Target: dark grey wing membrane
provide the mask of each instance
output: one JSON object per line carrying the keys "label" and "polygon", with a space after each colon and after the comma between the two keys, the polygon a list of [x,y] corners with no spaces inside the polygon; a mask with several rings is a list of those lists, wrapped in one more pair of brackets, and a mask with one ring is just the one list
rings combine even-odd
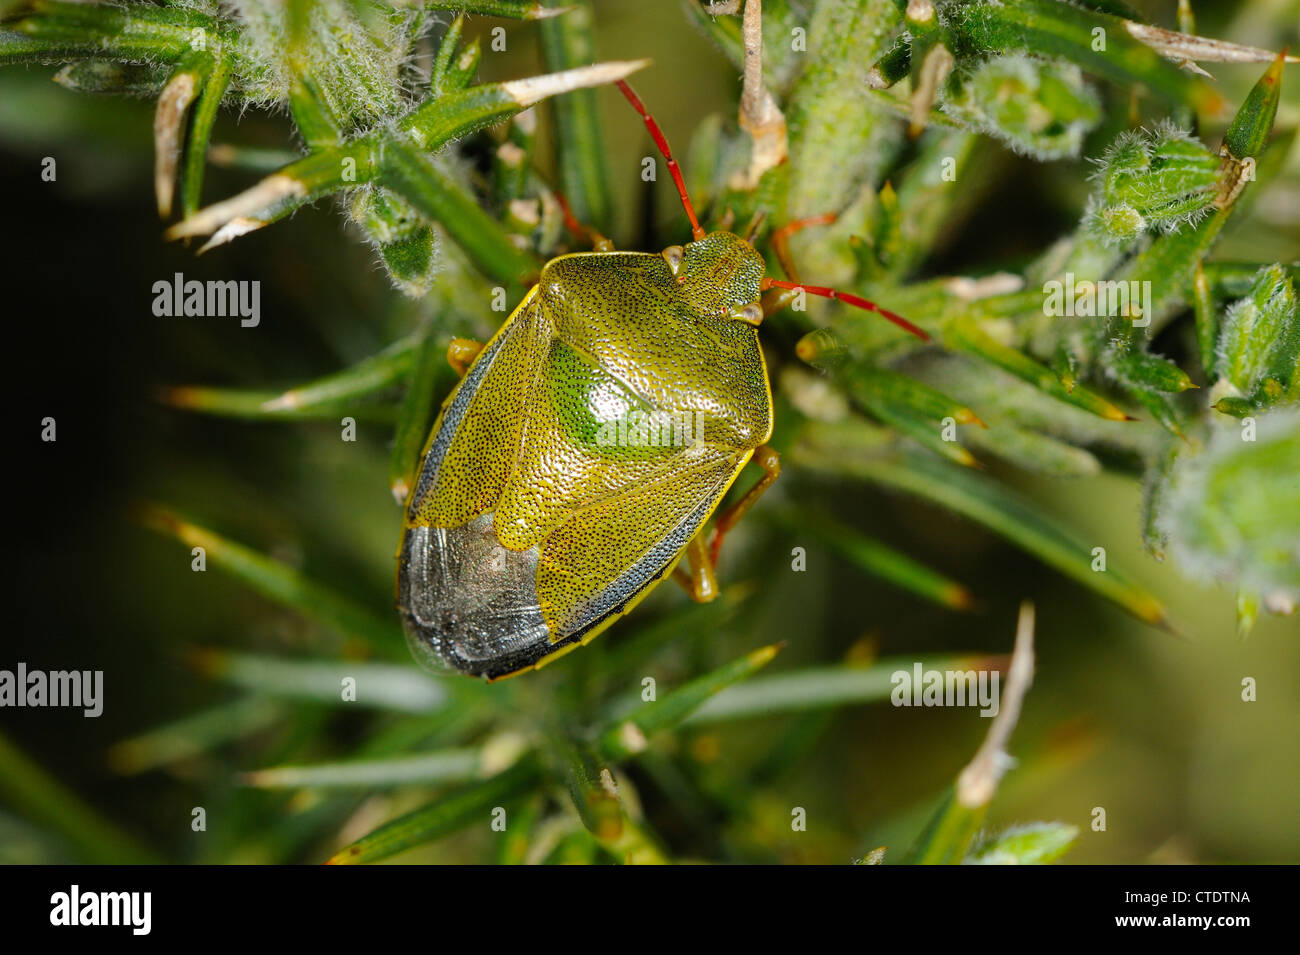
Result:
{"label": "dark grey wing membrane", "polygon": [[497,541],[491,513],[458,528],[413,527],[407,531],[399,554],[398,603],[408,641],[416,658],[434,669],[450,669],[491,679],[528,667],[556,649],[538,605],[535,586],[537,549],[520,552],[506,550]]}

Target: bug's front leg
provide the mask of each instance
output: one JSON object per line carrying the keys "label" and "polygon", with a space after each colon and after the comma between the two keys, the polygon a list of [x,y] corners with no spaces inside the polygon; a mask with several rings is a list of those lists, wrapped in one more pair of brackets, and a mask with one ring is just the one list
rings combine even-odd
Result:
{"label": "bug's front leg", "polygon": [[[779,263],[789,280],[797,285],[801,283],[789,249],[789,241],[791,237],[809,226],[833,224],[839,217],[834,212],[792,221],[777,229],[772,234],[770,243]],[[792,289],[771,289],[763,297],[762,304],[765,318],[778,312],[792,303],[797,293]]]}
{"label": "bug's front leg", "polygon": [[615,251],[615,247],[612,241],[603,235],[594,228],[580,223],[575,216],[565,196],[557,191],[555,195],[561,207],[566,226],[573,235],[579,239],[590,243],[594,251],[601,252]]}
{"label": "bug's front leg", "polygon": [[447,348],[447,361],[459,377],[463,378],[467,372],[468,367],[482,350],[484,345],[476,340],[461,338],[452,338]]}

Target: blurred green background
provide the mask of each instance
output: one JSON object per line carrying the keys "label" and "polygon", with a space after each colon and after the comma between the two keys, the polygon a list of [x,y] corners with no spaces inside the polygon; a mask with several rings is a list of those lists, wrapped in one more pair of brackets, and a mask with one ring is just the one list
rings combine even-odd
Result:
{"label": "blurred green background", "polygon": [[[50,83],[52,68],[0,69],[0,185],[3,189],[6,358],[21,452],[11,468],[11,624],[1,667],[105,670],[104,716],[90,720],[71,710],[4,710],[3,733],[35,763],[146,848],[175,861],[319,861],[342,841],[429,797],[426,789],[359,795],[341,816],[314,816],[322,796],[253,792],[238,784],[237,772],[280,762],[340,759],[397,717],[296,703],[240,741],[138,773],[109,757],[114,744],[233,696],[191,662],[197,647],[330,656],[346,649],[340,637],[264,600],[221,572],[191,573],[188,550],[131,522],[131,505],[153,500],[295,566],[381,613],[390,613],[400,514],[387,489],[389,423],[361,420],[356,444],[328,423],[250,423],[186,414],[155,402],[157,388],[192,383],[276,389],[356,363],[414,327],[423,311],[395,294],[371,253],[325,204],[201,257],[163,239],[152,201],[151,103],[77,95]],[[1056,818],[1082,829],[1068,862],[1300,862],[1300,624],[1265,615],[1246,644],[1236,640],[1232,590],[1200,586],[1142,554],[1138,531],[1140,488],[1120,477],[1048,482],[999,465],[994,470],[1121,562],[1165,602],[1187,641],[1144,626],[980,528],[914,501],[789,470],[759,510],[807,499],[969,586],[980,602],[974,613],[951,613],[899,592],[761,516],[729,537],[722,578],[751,592],[718,626],[686,628],[655,657],[651,675],[674,682],[767,642],[789,643],[770,671],[839,660],[867,644],[882,655],[1010,651],[1018,601],[1032,598],[1038,610],[1038,672],[1010,750],[1019,759],[990,811],[989,826]],[[671,782],[638,768],[631,779],[661,837],[685,856],[842,863],[879,844],[902,850],[988,729],[975,710],[848,707],[829,717],[773,717],[681,737],[692,785],[711,795],[694,818],[670,797]],[[673,4],[599,0],[601,58],[654,58],[635,82],[681,156],[704,116],[732,110],[740,78]],[[975,274],[1018,260],[1073,226],[1085,195],[1086,162],[1039,164],[1005,154],[976,213],[954,229],[927,273]],[[637,175],[648,146],[637,118],[613,90],[602,91],[619,212],[619,246],[658,249],[679,220],[666,180],[647,190]],[[533,729],[565,681],[598,680],[610,650],[687,602],[678,588],[664,588],[592,645],[543,672],[492,688],[511,703],[502,724]],[[1231,228],[1215,255],[1287,261],[1300,257],[1300,155],[1293,149],[1286,173]],[[263,321],[251,330],[233,320],[154,318],[152,284],[179,271],[193,279],[260,279]],[[1295,4],[1196,3],[1200,33],[1274,48],[1297,41]],[[65,861],[83,857],[58,827],[26,819],[11,786],[0,806],[0,861]],[[508,51],[484,53],[484,79],[540,73],[533,24],[508,23]],[[221,118],[213,141],[289,146],[283,119],[252,113]],[[478,861],[492,857],[485,826],[399,857],[402,861]],[[1230,101],[1240,102],[1260,68],[1217,64],[1213,71]],[[1300,124],[1300,71],[1289,71],[1278,126]],[[227,196],[252,181],[246,172],[212,170],[206,197]],[[802,735],[778,769],[759,770],[773,740]],[[789,571],[790,547],[809,547],[807,572]],[[790,832],[790,807],[808,809],[808,832]],[[58,442],[40,442],[37,421],[57,418]],[[208,809],[207,832],[190,830],[193,806]],[[57,158],[57,182],[41,181],[41,159]],[[1241,701],[1242,678],[1257,680],[1257,702]],[[1093,807],[1106,809],[1107,831],[1090,830]],[[469,29],[484,34],[499,21],[475,17]],[[1099,130],[1084,152],[1094,154],[1112,130]],[[479,335],[499,317],[485,307]]]}

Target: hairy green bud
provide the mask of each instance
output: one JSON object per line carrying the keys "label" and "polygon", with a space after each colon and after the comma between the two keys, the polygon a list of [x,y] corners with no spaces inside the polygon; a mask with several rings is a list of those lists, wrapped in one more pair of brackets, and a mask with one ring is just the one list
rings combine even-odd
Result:
{"label": "hairy green bud", "polygon": [[1071,64],[1041,60],[1018,54],[986,60],[957,82],[957,90],[946,97],[942,105],[945,113],[977,130],[1001,140],[1017,151],[1045,160],[1078,156],[1085,134],[1096,126],[1102,115],[1096,94],[1083,80],[1082,72]]}

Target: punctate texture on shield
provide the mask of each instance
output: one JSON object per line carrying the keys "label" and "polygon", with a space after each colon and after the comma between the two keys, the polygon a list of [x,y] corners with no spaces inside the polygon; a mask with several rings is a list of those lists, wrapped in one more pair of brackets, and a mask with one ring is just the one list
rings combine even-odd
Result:
{"label": "punctate texture on shield", "polygon": [[[399,607],[417,655],[437,665],[496,678],[533,664],[583,638],[665,575],[772,427],[770,397],[755,327],[721,313],[736,293],[709,292],[678,282],[662,256],[635,253],[567,255],[547,265],[536,288],[480,355],[445,406],[433,433],[408,510],[408,526],[399,555]],[[714,249],[719,271],[744,276],[758,265],[722,235],[687,257],[685,269]],[[628,439],[628,421],[659,424],[650,440]]]}

